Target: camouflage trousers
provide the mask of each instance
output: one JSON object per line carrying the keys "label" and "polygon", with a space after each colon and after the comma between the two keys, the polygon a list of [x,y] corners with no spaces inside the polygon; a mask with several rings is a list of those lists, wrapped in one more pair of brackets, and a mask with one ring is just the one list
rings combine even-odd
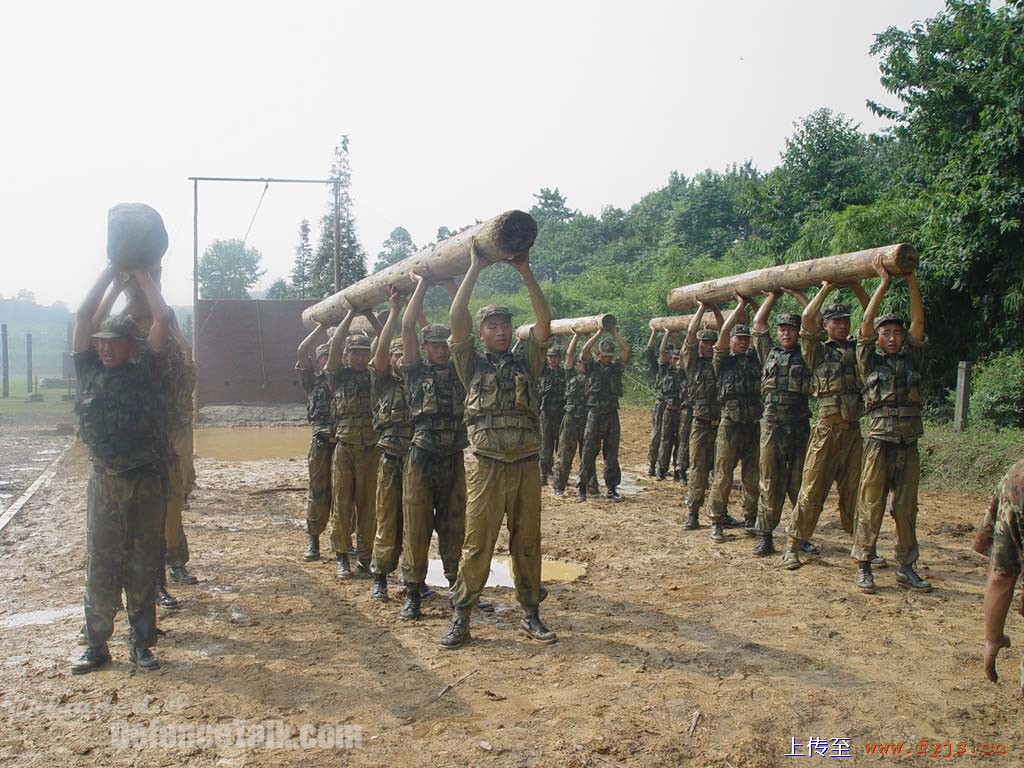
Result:
{"label": "camouflage trousers", "polygon": [[553,474],[553,468],[554,458],[558,449],[559,438],[562,414],[551,414],[541,411],[540,418],[541,449],[539,458],[541,475],[544,481]]}
{"label": "camouflage trousers", "polygon": [[168,463],[167,470],[169,486],[164,524],[164,538],[165,546],[162,551],[161,565],[176,567],[184,566],[190,559],[187,537],[183,527],[182,513],[186,496],[189,490],[189,470],[193,453],[193,432],[190,428],[178,430],[172,434],[172,449],[175,455]]}
{"label": "camouflage trousers", "polygon": [[693,417],[689,440],[689,459],[687,493],[685,503],[689,514],[698,514],[703,506],[715,463],[715,445],[719,422]]}
{"label": "camouflage trousers", "polygon": [[332,521],[331,541],[334,552],[339,555],[349,553],[353,529],[356,534],[356,549],[359,562],[368,566],[371,560],[376,521],[375,514],[375,504],[377,469],[379,450],[375,445],[369,446],[339,442],[333,451],[331,480],[332,492]]}
{"label": "camouflage trousers", "polygon": [[[413,444],[407,458],[404,479],[402,577],[406,584],[423,584],[426,578],[429,562],[429,548],[433,532],[437,532],[439,553],[447,580],[453,585],[458,574],[459,564],[466,533],[467,487],[464,457],[461,450],[448,454],[435,454]],[[535,462],[532,470],[538,471]]]}
{"label": "camouflage trousers", "polygon": [[115,616],[124,590],[131,640],[139,646],[152,647],[157,641],[155,607],[162,534],[161,524],[165,514],[166,479],[161,468],[150,465],[114,475],[95,465],[87,486],[87,542],[84,639],[89,647],[97,648],[106,643],[113,633]]}
{"label": "camouflage trousers", "polygon": [[912,565],[918,560],[919,552],[916,530],[920,473],[920,461],[917,441],[906,443],[895,443],[868,437],[865,446],[857,510],[854,526],[854,542],[850,557],[861,562],[869,562],[874,553],[890,492],[893,497],[890,511],[895,521],[897,540],[895,553],[896,559],[901,565]]}
{"label": "camouflage trousers", "polygon": [[864,446],[858,422],[825,423],[820,420],[813,425],[805,459],[801,488],[788,530],[790,538],[797,544],[809,540],[817,526],[826,498],[834,482],[838,487],[840,520],[844,531],[852,535],[861,473]]}
{"label": "camouflage trousers", "polygon": [[509,532],[509,551],[512,575],[519,603],[526,609],[537,608],[542,598],[541,573],[541,485],[535,457],[509,462],[479,456],[468,464],[466,475],[468,492],[465,537],[453,598],[456,613],[465,615],[475,606],[490,574],[491,561],[503,519]]}
{"label": "camouflage trousers", "polygon": [[578,488],[589,488],[596,480],[596,456],[601,452],[604,465],[604,483],[609,492],[617,488],[621,481],[621,469],[619,464],[620,424],[618,410],[604,413],[591,409],[588,413],[584,435],[582,467],[578,484]]}
{"label": "camouflage trousers", "polygon": [[693,421],[693,414],[692,407],[686,406],[681,411],[678,435],[678,446],[675,455],[675,460],[674,467],[679,473],[681,478],[686,479],[688,470],[690,450],[690,437]]}
{"label": "camouflage trousers", "polygon": [[[663,475],[667,475],[670,465],[676,472],[685,467],[685,461],[681,462],[681,456],[687,453],[689,447],[683,448],[681,441],[683,432],[682,427],[685,415],[683,409],[674,409],[666,406],[662,419],[657,465],[658,472]],[[687,431],[687,441],[689,436]]]}
{"label": "camouflage trousers", "polygon": [[309,486],[307,506],[306,527],[309,535],[318,537],[323,533],[330,518],[332,499],[331,483],[332,461],[335,444],[327,435],[314,435],[311,441],[308,457]]}
{"label": "camouflage trousers", "polygon": [[810,430],[808,419],[802,419],[797,421],[778,423],[763,423],[761,427],[760,458],[760,490],[757,519],[755,530],[759,535],[771,535],[781,521],[782,511],[786,498],[795,506],[799,497]]}
{"label": "camouflage trousers", "polygon": [[725,518],[736,465],[741,465],[742,505],[745,520],[752,521],[756,519],[759,488],[759,449],[760,423],[738,423],[729,419],[723,419],[720,423],[716,440],[716,459],[711,498],[711,522],[722,522]]}
{"label": "camouflage trousers", "polygon": [[372,574],[386,576],[395,571],[403,550],[403,479],[407,455],[396,455],[382,451],[379,459],[377,479],[375,508],[376,524],[370,568]]}
{"label": "camouflage trousers", "polygon": [[666,407],[664,402],[660,401],[656,401],[652,408],[652,424],[648,455],[648,467],[655,467],[657,464],[661,441],[662,423]]}
{"label": "camouflage trousers", "polygon": [[[564,492],[568,485],[568,481],[574,459],[578,453],[580,461],[580,466],[576,486],[582,473],[583,449],[583,441],[586,424],[586,415],[566,413],[562,419],[559,437],[557,457],[553,473],[552,485],[555,490]],[[590,495],[597,495],[599,491],[596,475],[592,479],[587,491]]]}

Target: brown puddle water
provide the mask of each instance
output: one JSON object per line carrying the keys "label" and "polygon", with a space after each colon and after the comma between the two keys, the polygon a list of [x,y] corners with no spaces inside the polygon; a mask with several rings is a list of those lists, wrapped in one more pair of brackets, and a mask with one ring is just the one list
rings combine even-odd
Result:
{"label": "brown puddle water", "polygon": [[[563,561],[543,559],[541,579],[545,582],[572,582],[586,574],[586,565]],[[502,587],[513,588],[514,584],[511,574],[509,560],[504,557],[497,557],[492,560],[490,575],[486,587]],[[426,579],[428,585],[447,588],[448,583],[444,575],[442,562],[438,559],[430,559],[428,567],[428,573]]]}
{"label": "brown puddle water", "polygon": [[254,461],[307,456],[309,450],[311,431],[309,426],[277,426],[273,427],[197,427],[194,431],[194,449],[198,457],[227,461]]}

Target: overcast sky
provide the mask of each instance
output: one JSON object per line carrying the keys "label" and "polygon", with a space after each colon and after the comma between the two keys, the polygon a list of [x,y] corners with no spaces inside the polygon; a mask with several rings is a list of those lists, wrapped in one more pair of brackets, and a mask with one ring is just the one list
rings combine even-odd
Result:
{"label": "overcast sky", "polygon": [[[187,175],[324,178],[340,134],[350,135],[356,223],[371,262],[394,226],[406,226],[417,243],[430,242],[439,226],[457,227],[514,208],[528,209],[541,186],[559,187],[572,207],[597,214],[604,205],[627,207],[665,182],[672,169],[688,175],[749,158],[761,169],[773,168],[794,121],[823,105],[844,113],[873,131],[883,127],[865,108],[866,98],[894,102],[880,87],[876,60],[867,54],[875,32],[934,16],[944,6],[940,0],[830,0],[563,2],[301,2],[17,3],[6,7],[0,37],[5,109],[0,131],[0,205],[3,212],[1,294],[31,289],[44,304],[63,299],[75,308],[105,262],[106,210],[120,201],[147,201],[163,214],[172,240],[164,262],[164,291],[171,304],[191,303],[192,188]],[[317,224],[329,198],[324,187],[271,185],[247,242],[262,252],[267,273],[259,289],[289,270],[302,217]],[[200,250],[214,239],[243,237],[262,190],[262,185],[200,184]]]}

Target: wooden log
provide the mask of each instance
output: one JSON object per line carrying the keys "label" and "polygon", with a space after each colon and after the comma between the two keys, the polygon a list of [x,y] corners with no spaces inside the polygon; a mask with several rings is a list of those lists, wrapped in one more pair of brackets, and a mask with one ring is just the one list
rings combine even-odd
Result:
{"label": "wooden log", "polygon": [[[653,318],[649,321],[649,329],[657,331],[667,331],[678,334],[680,333],[684,334],[688,331],[689,325],[693,317],[692,313],[687,315],[682,315]],[[715,316],[711,313],[706,313],[702,321],[701,327],[718,330],[718,324]]]}
{"label": "wooden log", "polygon": [[884,265],[893,275],[905,275],[913,271],[918,263],[918,252],[909,244],[896,244],[882,247],[761,269],[730,277],[711,280],[674,289],[668,293],[668,306],[670,310],[679,312],[697,307],[700,301],[720,304],[730,300],[735,292],[750,297],[782,288],[801,290],[818,285],[825,279],[836,283],[845,283],[875,277],[874,258],[880,254]]}
{"label": "wooden log", "polygon": [[427,271],[434,279],[449,279],[465,274],[471,264],[470,243],[475,236],[478,252],[490,262],[508,261],[527,257],[537,235],[537,224],[528,213],[512,210],[476,225],[417,253],[338,292],[304,311],[302,317],[304,323],[310,328],[315,322],[337,325],[350,309],[364,310],[387,301],[390,284],[410,294],[415,286],[408,272],[418,269]]}
{"label": "wooden log", "polygon": [[168,235],[162,218],[156,210],[144,203],[121,203],[110,208],[108,212],[107,257],[116,268],[126,271],[137,268],[144,268],[152,270],[159,267],[161,260],[168,247]]}
{"label": "wooden log", "polygon": [[[574,332],[583,335],[589,335],[599,330],[612,331],[615,327],[616,319],[614,315],[608,314],[601,314],[587,317],[552,320],[550,336],[571,336]],[[519,339],[527,340],[534,323],[518,326],[516,334]]]}

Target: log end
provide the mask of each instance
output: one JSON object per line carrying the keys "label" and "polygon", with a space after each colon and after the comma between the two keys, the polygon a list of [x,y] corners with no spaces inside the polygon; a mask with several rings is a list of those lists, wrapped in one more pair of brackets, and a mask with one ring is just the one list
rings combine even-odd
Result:
{"label": "log end", "polygon": [[893,274],[902,275],[906,275],[915,271],[919,263],[920,259],[918,251],[912,245],[905,243],[900,243],[889,247],[892,249],[891,256],[892,267]]}
{"label": "log end", "polygon": [[519,210],[513,210],[499,215],[496,229],[497,239],[503,255],[507,258],[519,258],[528,254],[536,239],[538,231],[537,223],[530,214]]}
{"label": "log end", "polygon": [[611,314],[605,314],[601,316],[601,323],[603,330],[607,331],[611,331],[615,329],[616,325],[616,317]]}

